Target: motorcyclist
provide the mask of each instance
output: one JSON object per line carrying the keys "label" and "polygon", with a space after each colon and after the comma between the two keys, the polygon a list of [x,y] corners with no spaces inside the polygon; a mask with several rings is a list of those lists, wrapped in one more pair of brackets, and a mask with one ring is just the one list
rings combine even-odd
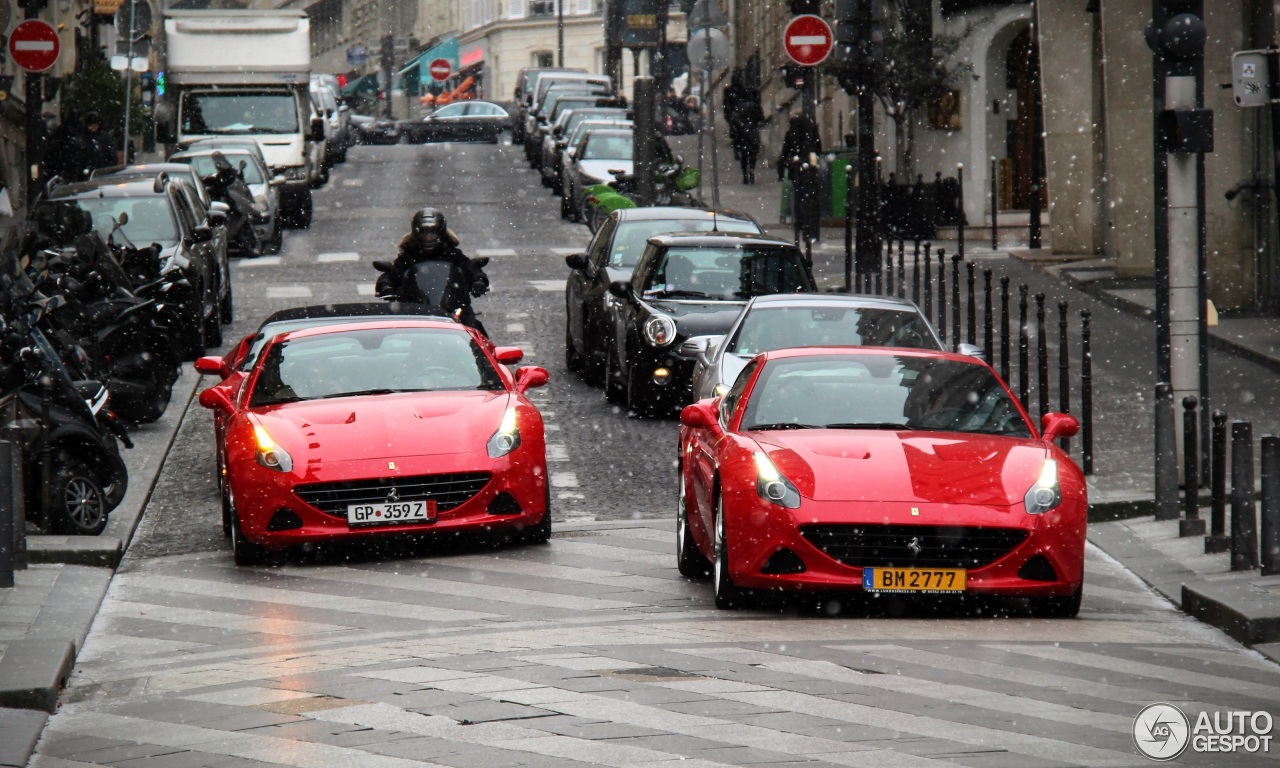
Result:
{"label": "motorcyclist", "polygon": [[414,214],[411,224],[411,230],[400,240],[398,253],[391,270],[380,275],[375,289],[379,296],[399,296],[401,279],[412,265],[424,261],[438,260],[452,262],[460,271],[469,289],[466,311],[470,309],[470,296],[479,297],[488,291],[489,281],[482,268],[476,265],[460,250],[458,238],[447,226],[443,213],[434,207],[425,207]]}

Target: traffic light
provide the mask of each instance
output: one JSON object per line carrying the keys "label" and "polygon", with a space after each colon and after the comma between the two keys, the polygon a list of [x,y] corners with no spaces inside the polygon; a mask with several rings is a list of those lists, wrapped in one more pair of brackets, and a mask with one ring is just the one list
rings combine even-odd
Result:
{"label": "traffic light", "polygon": [[394,67],[394,47],[395,43],[393,34],[385,34],[380,41],[380,66],[384,69],[388,69]]}
{"label": "traffic light", "polygon": [[837,64],[836,74],[841,86],[848,92],[853,92],[866,80],[870,79],[872,73],[863,71],[864,66],[883,61],[885,54],[885,33],[881,0],[836,0],[836,15],[834,29],[834,47],[833,56]]}
{"label": "traffic light", "polygon": [[821,0],[790,0],[790,9],[793,15],[820,15]]}

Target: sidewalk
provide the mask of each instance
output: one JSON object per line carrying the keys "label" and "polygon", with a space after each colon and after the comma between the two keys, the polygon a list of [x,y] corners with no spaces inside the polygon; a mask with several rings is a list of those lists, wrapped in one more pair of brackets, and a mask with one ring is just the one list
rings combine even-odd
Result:
{"label": "sidewalk", "polygon": [[[1205,555],[1201,537],[1179,539],[1177,521],[1154,521],[1153,431],[1149,405],[1154,381],[1154,287],[1151,280],[1119,280],[1107,261],[1093,256],[1056,255],[1047,247],[1034,251],[1026,247],[1026,229],[1019,234],[1023,242],[1005,245],[1011,232],[1001,215],[1000,250],[990,249],[990,228],[966,241],[966,258],[992,270],[994,277],[1009,276],[1013,286],[1028,284],[1034,292],[1044,292],[1055,311],[1050,320],[1051,382],[1057,384],[1056,303],[1067,300],[1073,312],[1083,308],[1091,309],[1095,385],[1096,473],[1089,478],[1091,508],[1090,541],[1119,561],[1184,610],[1280,663],[1280,576],[1261,577],[1258,572],[1230,572],[1228,554]],[[1280,318],[1223,318],[1210,330],[1211,365],[1211,407],[1226,410],[1232,418],[1253,422],[1255,439],[1280,432],[1280,405],[1273,385],[1280,370]],[[781,187],[773,167],[758,167],[755,185],[745,185],[728,145],[718,147],[720,206],[752,214],[773,234],[791,240],[792,225],[780,222]],[[825,227],[813,251],[815,277],[827,291],[844,288],[844,229]],[[691,165],[698,164],[697,136],[670,137],[671,148]],[[710,151],[705,152],[702,199],[712,202]],[[938,240],[933,245],[955,254],[956,240]],[[1073,326],[1069,343],[1078,350],[1080,332]],[[1080,403],[1074,382],[1071,403]]]}

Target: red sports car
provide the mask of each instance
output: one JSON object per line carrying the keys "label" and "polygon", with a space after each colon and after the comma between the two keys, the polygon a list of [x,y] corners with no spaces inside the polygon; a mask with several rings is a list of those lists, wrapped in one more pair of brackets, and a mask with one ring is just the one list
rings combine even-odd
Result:
{"label": "red sports car", "polygon": [[235,562],[241,565],[262,561],[270,551],[306,543],[463,529],[509,529],[528,541],[542,542],[550,538],[551,524],[544,430],[540,413],[523,393],[548,381],[544,368],[522,367],[512,376],[502,364],[520,360],[518,348],[494,350],[477,333],[450,320],[399,320],[319,327],[280,334],[268,341],[234,396],[220,385],[201,392],[200,403],[225,416],[226,496]]}
{"label": "red sports car", "polygon": [[730,608],[749,602],[754,590],[834,590],[879,593],[987,594],[1029,598],[1036,616],[1075,616],[1082,596],[1087,493],[1082,471],[1052,441],[1075,434],[1079,423],[1067,414],[1045,414],[1040,432],[990,366],[975,358],[942,352],[885,348],[822,347],[778,350],[754,357],[722,398],[702,400],[682,410],[679,442],[678,567],[686,577],[712,576],[717,607]]}

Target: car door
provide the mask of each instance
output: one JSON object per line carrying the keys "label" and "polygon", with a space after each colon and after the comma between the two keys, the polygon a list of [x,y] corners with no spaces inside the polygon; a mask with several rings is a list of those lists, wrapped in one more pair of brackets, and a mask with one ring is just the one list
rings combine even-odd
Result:
{"label": "car door", "polygon": [[638,349],[643,342],[640,337],[642,325],[651,313],[642,304],[641,299],[645,285],[652,270],[659,261],[657,248],[649,246],[641,257],[630,281],[631,288],[625,298],[613,297],[613,316],[615,347],[618,351],[619,369],[625,382],[629,373],[629,368],[632,361],[632,350]]}
{"label": "car door", "polygon": [[613,217],[599,228],[588,249],[588,268],[578,274],[583,284],[577,303],[580,316],[577,326],[581,334],[580,347],[587,358],[601,356],[605,327],[604,309],[608,292],[608,273],[605,267],[613,234],[616,230],[617,222]]}
{"label": "car door", "polygon": [[229,268],[224,261],[220,263],[214,239],[203,242],[197,242],[193,234],[196,227],[204,224],[203,217],[196,212],[177,186],[173,184],[170,198],[182,224],[184,239],[190,253],[194,255],[193,263],[199,265],[199,271],[205,275],[210,294],[209,299],[220,300],[227,284]]}

